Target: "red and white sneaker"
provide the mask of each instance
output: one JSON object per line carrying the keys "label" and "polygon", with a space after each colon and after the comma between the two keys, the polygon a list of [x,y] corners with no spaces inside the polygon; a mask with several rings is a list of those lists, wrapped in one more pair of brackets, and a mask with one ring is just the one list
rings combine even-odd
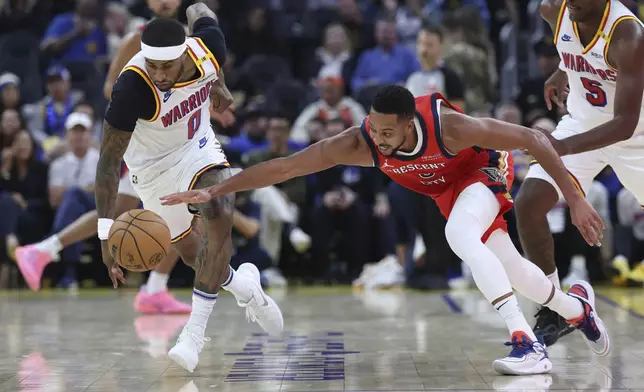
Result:
{"label": "red and white sneaker", "polygon": [[27,245],[29,246],[19,247],[15,251],[17,264],[19,269],[29,288],[34,291],[40,290],[41,286],[41,280],[43,272],[47,265],[53,261],[51,256],[49,253],[38,250],[35,245]]}
{"label": "red and white sneaker", "polygon": [[568,323],[574,326],[582,332],[588,345],[594,353],[600,356],[604,356],[608,354],[610,350],[610,338],[606,329],[602,321],[596,313],[595,306],[595,297],[593,288],[588,282],[582,281],[573,282],[567,294],[580,300],[582,304],[584,312],[581,316],[575,319],[567,320]]}
{"label": "red and white sneaker", "polygon": [[134,308],[137,312],[147,314],[189,314],[191,311],[191,305],[179,301],[171,294],[167,290],[153,294],[148,294],[146,291],[146,287],[144,284],[141,288],[135,299]]}

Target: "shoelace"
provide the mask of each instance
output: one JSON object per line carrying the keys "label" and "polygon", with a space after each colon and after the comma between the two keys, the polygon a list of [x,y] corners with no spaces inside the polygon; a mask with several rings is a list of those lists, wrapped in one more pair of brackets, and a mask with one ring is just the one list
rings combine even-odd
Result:
{"label": "shoelace", "polygon": [[211,338],[209,337],[201,336],[189,331],[185,331],[183,332],[182,332],[178,339],[178,343],[182,341],[187,337],[190,337],[196,345],[200,348],[202,348],[206,341],[207,342],[211,340]]}
{"label": "shoelace", "polygon": [[536,351],[534,348],[534,344],[530,342],[520,341],[514,341],[512,342],[505,342],[504,345],[513,347],[513,348],[509,355],[511,357],[522,357],[526,352],[531,350]]}

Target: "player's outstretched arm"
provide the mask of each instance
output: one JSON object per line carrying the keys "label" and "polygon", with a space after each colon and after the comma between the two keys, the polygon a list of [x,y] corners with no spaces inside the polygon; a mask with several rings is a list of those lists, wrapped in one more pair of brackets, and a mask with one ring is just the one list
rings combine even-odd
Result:
{"label": "player's outstretched arm", "polygon": [[[553,143],[560,155],[569,154],[575,154],[605,147],[628,139],[633,136],[639,122],[641,114],[642,99],[644,91],[644,30],[636,20],[625,20],[618,24],[609,47],[609,52],[606,60],[617,67],[617,73],[616,92],[614,106],[614,114],[612,119],[600,125],[585,132],[561,140]],[[599,90],[600,97],[606,98],[603,91]]]}
{"label": "player's outstretched arm", "polygon": [[321,141],[297,153],[287,157],[274,159],[260,163],[242,171],[238,174],[217,185],[204,189],[179,193],[161,197],[162,205],[171,205],[183,203],[202,203],[217,196],[248,190],[261,188],[280,183],[293,178],[319,172],[339,164],[365,166],[373,166],[373,159],[359,127],[352,127],[340,134]]}
{"label": "player's outstretched arm", "polygon": [[216,14],[205,4],[201,2],[197,2],[187,8],[186,13],[190,36],[194,32],[193,27],[195,22],[199,19],[203,17],[207,17],[215,19],[216,21],[218,20]]}
{"label": "player's outstretched arm", "polygon": [[[95,189],[95,197],[97,210],[99,219],[114,219],[120,174],[121,162],[130,140],[132,132],[121,131],[112,126],[106,121],[104,121],[102,138],[99,159],[96,172]],[[118,281],[125,282],[122,271],[115,265],[106,240],[102,241],[102,248],[103,262],[106,264],[115,289],[118,285]]]}
{"label": "player's outstretched arm", "polygon": [[517,149],[527,149],[557,183],[570,207],[573,222],[590,245],[600,245],[604,225],[597,213],[587,202],[575,186],[560,158],[547,137],[542,132],[489,118],[473,118],[446,108],[441,107],[441,117],[443,140],[446,148],[453,153],[475,146],[491,149],[510,151]]}

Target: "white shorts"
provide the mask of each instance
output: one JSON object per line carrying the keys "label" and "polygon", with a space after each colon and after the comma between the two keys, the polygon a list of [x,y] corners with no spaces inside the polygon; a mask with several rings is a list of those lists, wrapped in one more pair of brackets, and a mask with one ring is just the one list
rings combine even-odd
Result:
{"label": "white shorts", "polygon": [[183,156],[182,160],[166,171],[159,173],[148,173],[140,176],[130,170],[130,178],[134,188],[143,203],[144,208],[153,211],[163,218],[168,225],[173,243],[177,242],[189,234],[191,230],[191,225],[194,215],[185,204],[170,206],[162,206],[159,197],[173,193],[186,191],[192,189],[202,174],[211,169],[222,168],[227,168],[229,164],[218,142],[212,136],[208,143],[201,149],[197,147]]}
{"label": "white shorts", "polygon": [[[590,190],[593,179],[609,164],[616,174],[623,186],[633,193],[641,205],[644,205],[644,136],[639,131],[635,136],[625,141],[600,149],[562,157],[563,162],[578,186],[586,194]],[[573,119],[569,116],[564,116],[557,126],[552,135],[557,139],[569,137],[583,132],[597,126],[597,123],[589,124]],[[561,191],[552,179],[539,164],[532,164],[525,178],[539,178],[552,184],[562,198]]]}
{"label": "white shorts", "polygon": [[121,194],[133,197],[138,199],[139,197],[134,189],[134,188],[131,182],[131,178],[128,170],[121,178],[119,183],[118,194]]}

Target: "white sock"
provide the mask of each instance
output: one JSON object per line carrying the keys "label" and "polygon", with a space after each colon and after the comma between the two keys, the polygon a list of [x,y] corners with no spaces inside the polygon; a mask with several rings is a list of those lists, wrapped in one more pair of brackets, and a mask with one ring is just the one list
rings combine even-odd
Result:
{"label": "white sock", "polygon": [[249,285],[253,283],[243,276],[239,274],[230,266],[230,271],[228,279],[224,283],[221,287],[227,291],[231,292],[238,300],[245,302],[249,300],[252,296],[252,291]]}
{"label": "white sock", "polygon": [[167,283],[169,279],[169,274],[160,273],[155,271],[152,271],[149,276],[148,280],[146,284],[146,292],[149,294],[154,294],[162,292],[167,289]]}
{"label": "white sock", "polygon": [[527,322],[515,296],[511,294],[511,296],[493,305],[499,314],[504,320],[511,335],[515,332],[519,331],[523,332],[531,338],[534,342],[538,341],[532,329]]}
{"label": "white sock", "polygon": [[50,255],[52,259],[57,260],[58,258],[58,252],[62,251],[63,247],[57,235],[53,235],[35,245],[36,249],[37,249]]}
{"label": "white sock", "polygon": [[562,290],[561,289],[561,285],[560,280],[558,275],[558,271],[556,268],[555,271],[547,276],[548,279],[552,282],[556,289]]}
{"label": "white sock", "polygon": [[193,288],[192,305],[192,310],[186,327],[192,332],[201,336],[205,335],[205,331],[209,317],[213,310],[217,298],[217,294],[209,294]]}
{"label": "white sock", "polygon": [[560,290],[555,288],[553,298],[547,303],[542,304],[556,312],[567,320],[575,319],[581,316],[584,312],[583,306],[579,300],[566,294]]}

